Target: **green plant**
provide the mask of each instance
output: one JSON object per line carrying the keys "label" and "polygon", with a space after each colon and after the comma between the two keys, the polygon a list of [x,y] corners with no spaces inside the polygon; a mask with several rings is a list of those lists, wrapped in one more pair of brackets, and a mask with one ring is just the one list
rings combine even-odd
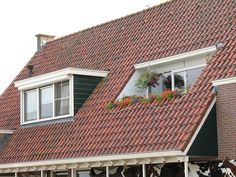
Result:
{"label": "green plant", "polygon": [[161,102],[163,99],[163,97],[158,94],[157,95],[156,93],[155,98],[158,102]]}
{"label": "green plant", "polygon": [[106,105],[106,109],[110,111],[111,109],[115,107],[115,104],[111,102],[110,102]]}
{"label": "green plant", "polygon": [[187,94],[190,90],[190,86],[185,86],[187,87],[180,87],[176,89],[177,95],[182,96],[188,95]]}
{"label": "green plant", "polygon": [[176,95],[176,91],[169,90],[165,90],[167,91],[162,92],[160,96],[164,97],[162,98],[170,99],[174,98]]}
{"label": "green plant", "polygon": [[153,87],[159,86],[157,85],[159,84],[158,81],[160,77],[160,74],[157,73],[153,71],[146,70],[144,73],[142,73],[136,82],[136,84],[135,84],[138,88],[143,89],[144,89],[150,86]]}

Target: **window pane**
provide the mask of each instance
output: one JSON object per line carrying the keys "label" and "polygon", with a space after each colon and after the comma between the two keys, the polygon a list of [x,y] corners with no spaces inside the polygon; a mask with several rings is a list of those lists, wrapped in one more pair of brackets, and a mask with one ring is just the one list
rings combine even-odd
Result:
{"label": "window pane", "polygon": [[55,174],[52,176],[59,177],[68,177],[68,172],[66,171],[61,171],[57,172],[52,172]]}
{"label": "window pane", "polygon": [[168,90],[166,89],[171,90],[172,89],[172,85],[171,72],[166,72],[168,73],[164,73],[163,76],[163,91]]}
{"label": "window pane", "polygon": [[155,93],[159,94],[166,90],[167,89],[171,89],[171,73],[169,72],[167,72],[163,74],[159,77],[158,84],[154,89],[152,86],[151,91],[151,93]]}
{"label": "window pane", "polygon": [[181,72],[174,73],[174,89],[179,88],[184,88],[185,86],[184,80],[184,76],[185,72],[183,71]]}
{"label": "window pane", "polygon": [[197,68],[189,70],[186,71],[186,76],[187,86],[190,86],[191,87],[195,82],[201,73],[204,67],[200,67],[202,68]]}
{"label": "window pane", "polygon": [[42,88],[40,88],[40,118],[45,118],[52,117],[53,115],[53,88],[51,85],[50,87]]}
{"label": "window pane", "polygon": [[90,171],[78,171],[77,173],[77,177],[90,177]]}
{"label": "window pane", "polygon": [[69,98],[64,98],[66,99],[59,99],[55,101],[55,112],[56,116],[65,115],[69,114]]}
{"label": "window pane", "polygon": [[31,91],[25,92],[25,96],[24,94],[25,100],[24,100],[25,102],[25,121],[27,121],[36,120],[37,118],[37,90],[33,90]]}
{"label": "window pane", "polygon": [[61,97],[63,98],[64,97],[69,97],[69,81],[65,82],[63,82],[62,84],[61,91],[62,89],[61,93]]}
{"label": "window pane", "polygon": [[55,84],[55,97],[56,99],[59,98],[69,97],[69,81],[65,81],[67,82],[63,82],[61,83]]}

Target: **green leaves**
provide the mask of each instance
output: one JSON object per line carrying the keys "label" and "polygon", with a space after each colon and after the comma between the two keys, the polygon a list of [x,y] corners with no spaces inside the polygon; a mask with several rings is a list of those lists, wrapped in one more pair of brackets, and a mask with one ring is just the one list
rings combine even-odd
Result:
{"label": "green leaves", "polygon": [[137,88],[141,89],[145,89],[149,86],[154,87],[158,86],[158,81],[160,76],[161,75],[153,71],[149,71],[147,70],[143,73],[142,73],[136,82],[136,84],[135,84]]}

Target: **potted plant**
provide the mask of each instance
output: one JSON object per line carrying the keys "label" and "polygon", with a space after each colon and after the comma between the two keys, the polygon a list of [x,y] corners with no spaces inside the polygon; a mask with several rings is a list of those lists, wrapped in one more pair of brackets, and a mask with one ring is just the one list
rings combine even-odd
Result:
{"label": "potted plant", "polygon": [[148,93],[151,93],[151,87],[155,88],[155,87],[159,85],[158,80],[159,82],[160,74],[157,73],[153,71],[146,70],[144,73],[142,73],[136,82],[136,86],[140,89],[144,89],[148,88]]}

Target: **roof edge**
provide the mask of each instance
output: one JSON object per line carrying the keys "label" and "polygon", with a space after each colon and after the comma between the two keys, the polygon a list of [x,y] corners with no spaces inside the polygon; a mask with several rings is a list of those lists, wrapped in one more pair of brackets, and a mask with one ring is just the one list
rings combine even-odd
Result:
{"label": "roof edge", "polygon": [[67,35],[61,36],[57,38],[52,41],[48,42],[49,43],[63,39],[71,36],[77,34],[91,30],[95,29],[95,28],[99,27],[112,23],[134,16],[155,8],[160,8],[160,6],[165,6],[163,5],[169,4],[174,2],[174,0],[167,0],[167,1],[160,3],[151,5],[150,7],[144,7],[141,9],[139,9],[130,13],[121,15],[122,16],[115,17],[109,20],[104,21],[96,24],[91,24],[93,25],[84,28],[78,31]]}
{"label": "roof edge", "polygon": [[134,65],[135,69],[142,69],[147,68],[153,66],[164,64],[168,64],[167,63],[179,61],[185,59],[191,59],[191,57],[199,56],[204,55],[206,55],[214,53],[217,49],[215,45],[213,46],[212,46],[196,50],[195,50],[188,52],[179,54],[166,57],[155,60],[150,61],[136,64]]}
{"label": "roof edge", "polygon": [[39,85],[45,85],[45,83],[51,83],[58,80],[63,80],[68,79],[69,75],[81,75],[90,76],[101,77],[105,77],[108,75],[109,71],[94,70],[88,69],[74,68],[68,67],[70,68],[63,68],[65,69],[55,71],[48,73],[25,79],[14,82],[15,86],[18,87],[19,90],[23,90],[27,89],[32,88]]}
{"label": "roof edge", "polygon": [[[109,163],[113,161],[123,161],[141,159],[149,159],[150,162],[150,157],[151,158],[159,158],[159,162],[161,157],[162,162],[165,162],[165,156],[168,160],[168,157],[177,157],[175,158],[177,161],[185,159],[184,153],[182,151],[178,150],[171,150],[169,151],[163,151],[140,153],[124,154],[110,155],[100,156],[86,157],[76,158],[58,159],[54,159],[48,160],[38,161],[20,162],[16,163],[0,164],[0,171],[13,169],[14,170],[17,168],[24,168],[37,167],[50,165],[54,165],[71,164],[81,164],[86,163],[89,167],[89,163],[101,162],[105,163]],[[138,162],[134,162],[132,163],[136,163]],[[146,162],[146,163],[150,163],[148,162]],[[177,158],[179,157],[180,159]]]}
{"label": "roof edge", "polygon": [[6,129],[1,129],[0,127],[0,134],[13,134],[14,132],[14,130]]}
{"label": "roof edge", "polygon": [[228,78],[221,79],[215,80],[213,80],[212,83],[213,86],[218,86],[223,85],[236,83],[236,77],[232,77]]}

